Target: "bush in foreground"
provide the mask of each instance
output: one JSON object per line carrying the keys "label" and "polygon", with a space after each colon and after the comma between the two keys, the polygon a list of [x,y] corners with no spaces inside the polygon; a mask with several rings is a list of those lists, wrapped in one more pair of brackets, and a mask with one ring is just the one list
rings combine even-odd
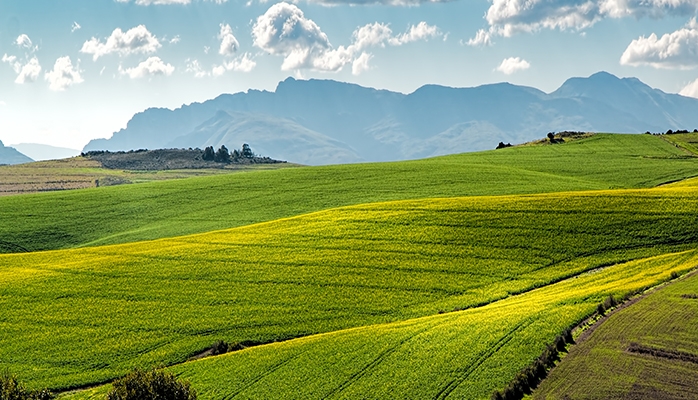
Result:
{"label": "bush in foreground", "polygon": [[15,376],[9,374],[6,372],[0,375],[0,400],[50,400],[54,398],[54,395],[49,391],[45,389],[40,391],[28,391],[21,382],[18,381]]}
{"label": "bush in foreground", "polygon": [[113,388],[107,395],[106,400],[196,400],[197,396],[195,391],[191,388],[189,383],[179,381],[173,374],[155,370],[144,371],[144,370],[137,369],[128,375],[118,380],[113,383]]}

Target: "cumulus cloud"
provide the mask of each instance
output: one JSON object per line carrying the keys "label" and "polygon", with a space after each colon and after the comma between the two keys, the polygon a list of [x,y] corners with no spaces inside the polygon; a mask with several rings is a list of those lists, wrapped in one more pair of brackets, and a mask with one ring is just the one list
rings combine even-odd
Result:
{"label": "cumulus cloud", "polygon": [[219,50],[219,54],[227,56],[232,55],[239,49],[239,43],[233,34],[232,29],[229,24],[220,24],[220,31],[218,37],[221,42]]}
{"label": "cumulus cloud", "polygon": [[696,98],[698,98],[698,79],[696,79],[696,80],[690,83],[682,89],[679,93],[680,94],[684,96]]}
{"label": "cumulus cloud", "polygon": [[525,60],[518,57],[511,57],[503,60],[500,65],[496,69],[496,70],[505,74],[510,75],[516,72],[530,68],[530,64]]}
{"label": "cumulus cloud", "polygon": [[632,41],[625,50],[620,59],[620,65],[640,66],[647,65],[655,68],[676,69],[690,69],[698,66],[698,30],[694,19],[688,26],[671,33],[665,34],[660,37],[653,33],[647,37],[642,36]]}
{"label": "cumulus cloud", "polygon": [[95,61],[100,57],[113,53],[117,53],[122,56],[137,53],[141,53],[146,54],[155,52],[161,45],[158,39],[147,29],[145,25],[140,25],[123,32],[120,28],[116,28],[103,44],[101,40],[94,37],[84,43],[80,52],[87,54],[92,54]]}
{"label": "cumulus cloud", "polygon": [[394,38],[390,39],[391,45],[400,45],[417,41],[421,40],[425,40],[439,36],[442,36],[438,28],[439,27],[429,25],[423,21],[418,24],[411,26],[408,31]]}
{"label": "cumulus cloud", "polygon": [[476,36],[468,41],[469,46],[490,44],[493,36],[501,36],[508,37],[520,32],[532,32],[544,29],[571,30],[578,31],[592,26],[599,21],[606,18],[643,17],[661,18],[667,15],[687,16],[695,14],[698,9],[698,0],[492,0],[492,4],[484,16],[490,28],[476,32]]}
{"label": "cumulus cloud", "polygon": [[22,67],[22,63],[18,61],[16,56],[9,56],[9,55],[5,53],[2,58],[2,62],[5,63],[9,64],[11,66],[15,73],[19,73],[21,71]]}
{"label": "cumulus cloud", "polygon": [[16,45],[19,47],[28,49],[32,47],[32,42],[28,35],[24,34],[20,34],[15,41]]}
{"label": "cumulus cloud", "polygon": [[42,69],[37,58],[33,56],[27,63],[22,66],[19,72],[17,77],[14,82],[18,84],[30,83],[36,81]]}
{"label": "cumulus cloud", "polygon": [[18,75],[14,82],[18,84],[30,83],[36,81],[42,69],[37,58],[33,57],[25,62],[27,63],[23,63],[15,56],[11,56],[4,54],[1,60],[11,66],[14,72]]}
{"label": "cumulus cloud", "polygon": [[57,59],[52,70],[46,72],[44,77],[49,83],[49,89],[56,91],[63,91],[72,85],[81,83],[85,80],[81,77],[81,72],[77,66],[74,67],[69,56],[65,56]]}
{"label": "cumulus cloud", "polygon": [[256,66],[256,62],[252,59],[250,53],[245,53],[244,55],[235,59],[231,61],[218,66],[214,66],[212,70],[212,75],[216,77],[223,75],[226,71],[245,72],[249,72],[253,70]]}
{"label": "cumulus cloud", "polygon": [[334,48],[326,35],[314,21],[305,17],[303,12],[295,5],[282,2],[271,6],[266,13],[259,17],[253,27],[254,45],[270,54],[284,57],[281,70],[293,70],[308,69],[331,72],[340,71],[346,64],[353,64],[357,58],[364,57],[356,65],[356,71],[363,71],[371,55],[363,53],[366,48],[377,46],[383,47],[387,44],[396,46],[441,35],[437,27],[428,25],[424,22],[412,26],[403,34],[394,37],[389,25],[377,22],[360,27],[353,32],[351,45]]}
{"label": "cumulus cloud", "polygon": [[371,68],[369,64],[370,60],[374,57],[370,54],[365,52],[361,52],[363,53],[353,61],[352,66],[352,75],[359,75],[363,72],[368,70]]}
{"label": "cumulus cloud", "polygon": [[120,68],[120,72],[125,75],[127,75],[132,79],[137,79],[146,77],[161,76],[169,76],[175,71],[175,67],[162,61],[159,57],[149,57],[148,59],[142,62],[135,67],[124,70]]}

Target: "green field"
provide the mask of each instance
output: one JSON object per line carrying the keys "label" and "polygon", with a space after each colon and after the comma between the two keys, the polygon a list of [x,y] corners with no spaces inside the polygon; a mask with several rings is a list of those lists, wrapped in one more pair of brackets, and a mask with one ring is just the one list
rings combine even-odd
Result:
{"label": "green field", "polygon": [[[642,289],[667,279],[672,271],[681,272],[693,268],[698,259],[698,253],[692,251],[634,261],[589,273],[481,307],[468,310],[389,324],[369,326],[252,348],[229,354],[186,363],[170,369],[178,375],[191,381],[202,399],[297,399],[354,398],[373,399],[398,398],[402,399],[449,398],[488,399],[493,390],[506,386],[516,373],[537,357],[548,343],[565,328],[581,320],[595,309],[597,304],[609,295],[619,296]],[[65,400],[102,399],[109,386],[66,395]]]}
{"label": "green field", "polygon": [[[665,282],[674,273],[687,273],[698,265],[698,178],[698,159],[659,137],[647,135],[596,135],[563,144],[520,147],[407,162],[299,168],[0,198],[0,240],[6,253],[0,255],[0,368],[12,371],[31,388],[47,387],[59,391],[107,382],[137,367],[172,366],[172,371],[191,380],[202,399],[241,398],[488,398],[493,390],[503,388],[566,328],[590,315],[608,295],[621,296]],[[222,356],[188,362],[216,342],[265,344]],[[103,395],[108,385],[63,396],[85,398]]]}
{"label": "green field", "polygon": [[122,245],[1,256],[0,327],[6,334],[0,341],[0,360],[33,385],[62,388],[115,378],[135,366],[179,363],[219,339],[234,342],[248,340],[264,342],[360,326],[408,319],[485,304],[603,266],[694,248],[698,240],[698,194],[693,187],[568,193],[541,195],[434,199],[361,205],[207,234]]}
{"label": "green field", "polygon": [[[573,399],[698,399],[698,273],[692,276],[660,289],[626,308],[614,314],[591,334],[589,339],[574,347],[534,394],[534,399],[562,399],[566,395]],[[644,349],[655,350],[655,355],[629,350],[633,343]]]}
{"label": "green field", "polygon": [[0,198],[0,252],[33,251],[129,242],[198,233],[267,221],[340,206],[381,201],[439,197],[540,193],[579,190],[649,187],[698,175],[698,160],[658,137],[646,135],[600,135],[556,146],[516,147],[493,151],[455,155],[416,161],[298,168],[255,172],[172,181]]}

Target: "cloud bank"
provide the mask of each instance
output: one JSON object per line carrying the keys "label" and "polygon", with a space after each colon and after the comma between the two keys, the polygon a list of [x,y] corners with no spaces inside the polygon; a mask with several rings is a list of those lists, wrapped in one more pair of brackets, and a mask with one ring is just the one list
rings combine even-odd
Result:
{"label": "cloud bank", "polygon": [[662,18],[668,15],[679,16],[692,16],[698,11],[698,0],[493,0],[487,12],[485,18],[489,27],[478,31],[475,36],[468,41],[468,45],[487,45],[492,43],[493,37],[498,36],[509,37],[517,33],[534,32],[542,29],[565,30],[579,31],[592,26],[601,20],[608,18],[643,17]]}

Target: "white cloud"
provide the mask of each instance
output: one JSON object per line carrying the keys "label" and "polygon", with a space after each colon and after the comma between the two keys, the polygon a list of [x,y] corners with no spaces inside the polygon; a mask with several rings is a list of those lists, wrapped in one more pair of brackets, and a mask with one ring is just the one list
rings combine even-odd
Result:
{"label": "white cloud", "polygon": [[174,36],[169,42],[171,44],[176,44],[180,42],[181,40],[180,36],[178,35]]}
{"label": "white cloud", "polygon": [[189,73],[193,73],[196,78],[202,78],[207,76],[210,75],[209,73],[202,68],[198,60],[194,60],[188,59],[186,60],[185,60],[187,64],[186,69],[185,71]]}
{"label": "white cloud", "polygon": [[73,22],[72,26],[71,27],[71,33],[81,29],[81,24],[80,26],[77,22]]}
{"label": "white cloud", "polygon": [[214,66],[211,74],[216,77],[223,75],[226,71],[245,72],[249,72],[253,70],[256,66],[256,62],[251,58],[249,53],[245,53],[244,55],[222,65],[218,66]]}
{"label": "white cloud", "polygon": [[389,25],[377,22],[357,28],[353,33],[353,41],[351,45],[334,48],[326,35],[315,22],[305,17],[303,12],[295,5],[283,2],[271,6],[266,13],[259,17],[253,27],[254,45],[270,54],[284,57],[281,70],[292,70],[309,69],[318,71],[335,72],[340,70],[346,65],[351,63],[352,67],[357,58],[364,57],[356,65],[356,71],[363,71],[362,66],[366,65],[370,56],[362,51],[369,47],[391,45],[396,46],[441,35],[437,27],[428,25],[424,22],[412,26],[403,34],[394,37]]}
{"label": "white cloud", "polygon": [[517,33],[528,32],[533,32],[543,29],[572,30],[579,31],[592,26],[599,21],[607,18],[642,17],[661,18],[667,15],[689,16],[695,14],[698,9],[698,0],[491,0],[492,4],[486,13],[485,18],[489,26],[487,30],[479,30],[475,37],[469,40],[468,45],[479,45],[490,44],[492,36],[501,36],[508,37]]}
{"label": "white cloud", "polygon": [[15,78],[15,83],[20,84],[28,83],[36,81],[42,69],[36,57],[33,57],[24,65],[22,67],[16,79]]}
{"label": "white cloud", "polygon": [[0,101],[0,106],[5,106],[8,104],[4,101]]}
{"label": "white cloud", "polygon": [[684,96],[696,98],[698,98],[698,79],[696,79],[696,80],[690,83],[682,89],[679,93],[680,94]]}
{"label": "white cloud", "polygon": [[166,64],[158,57],[149,57],[148,59],[142,62],[135,67],[124,70],[120,69],[121,74],[127,75],[132,79],[156,76],[169,76],[174,72],[175,68],[170,64]]}
{"label": "white cloud", "polygon": [[151,53],[156,52],[161,45],[157,38],[147,29],[145,25],[140,25],[123,32],[120,28],[116,28],[103,44],[100,40],[94,37],[84,43],[80,52],[87,54],[92,54],[95,62],[99,57],[113,53],[117,53],[123,56],[135,53]]}
{"label": "white cloud", "polygon": [[416,6],[427,3],[440,3],[450,1],[448,0],[305,0],[309,3],[313,3],[327,5],[341,5],[345,4],[354,5],[368,5],[377,4],[395,6]]}
{"label": "white cloud", "polygon": [[507,75],[510,75],[516,72],[530,68],[530,63],[518,57],[511,57],[503,60],[500,65],[495,69]]}
{"label": "white cloud", "polygon": [[369,64],[370,60],[374,57],[370,54],[365,52],[361,52],[363,53],[353,61],[352,66],[352,75],[360,75],[362,72],[370,70],[371,68]]}
{"label": "white cloud", "polygon": [[74,67],[69,56],[65,56],[57,59],[55,63],[52,71],[47,71],[45,74],[45,78],[49,83],[49,89],[56,91],[63,91],[72,85],[81,83],[84,81],[81,75],[81,72],[78,67]]}
{"label": "white cloud", "polygon": [[659,38],[653,33],[647,37],[642,36],[632,41],[625,50],[620,59],[620,65],[640,66],[647,65],[655,68],[676,69],[690,69],[698,66],[698,28],[695,27],[695,18],[690,24],[686,27],[671,33],[663,35]]}
{"label": "white cloud", "polygon": [[28,35],[24,34],[20,34],[17,38],[15,42],[18,47],[27,48],[31,48],[32,46],[32,42]]}
{"label": "white cloud", "polygon": [[395,45],[400,45],[417,41],[422,40],[427,40],[441,35],[438,27],[429,25],[423,21],[416,25],[412,25],[408,31],[390,40],[390,44]]}
{"label": "white cloud", "polygon": [[16,56],[9,56],[5,53],[2,58],[2,62],[7,63],[11,66],[15,73],[19,74],[22,68],[22,63],[18,61]]}
{"label": "white cloud", "polygon": [[220,31],[218,37],[221,41],[219,50],[219,54],[227,56],[232,55],[239,49],[239,43],[233,34],[232,29],[229,24],[220,24]]}

